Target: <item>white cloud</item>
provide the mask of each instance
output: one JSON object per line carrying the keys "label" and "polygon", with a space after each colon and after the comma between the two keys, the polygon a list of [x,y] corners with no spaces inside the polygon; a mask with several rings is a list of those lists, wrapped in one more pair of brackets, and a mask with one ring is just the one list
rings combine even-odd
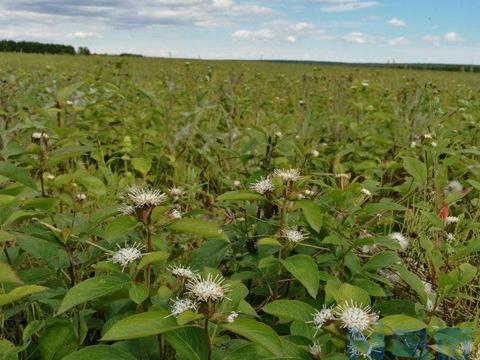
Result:
{"label": "white cloud", "polygon": [[268,29],[262,29],[258,30],[239,30],[235,32],[232,34],[232,38],[236,41],[246,40],[253,41],[266,41],[271,40],[275,38],[275,35],[272,30]]}
{"label": "white cloud", "polygon": [[291,43],[295,43],[297,40],[296,36],[292,35],[290,35],[286,37],[286,41]]}
{"label": "white cloud", "polygon": [[342,39],[348,42],[359,44],[372,44],[377,42],[377,40],[375,37],[365,33],[359,32],[351,32],[342,37]]}
{"label": "white cloud", "polygon": [[397,27],[405,27],[406,25],[405,21],[402,20],[398,18],[394,17],[395,18],[390,19],[387,23],[392,26]]}
{"label": "white cloud", "polygon": [[296,31],[297,32],[302,32],[306,30],[311,30],[315,29],[315,25],[311,23],[307,22],[298,22],[292,26],[292,30]]}
{"label": "white cloud", "polygon": [[92,37],[96,37],[97,35],[96,33],[92,32],[86,32],[79,31],[75,32],[72,32],[67,34],[68,37],[78,38],[82,39]]}
{"label": "white cloud", "polygon": [[426,35],[421,38],[421,39],[425,42],[433,44],[439,44],[441,40],[441,37],[436,35]]}
{"label": "white cloud", "polygon": [[390,39],[387,41],[388,45],[393,46],[408,44],[410,42],[405,37],[401,36],[397,37]]}
{"label": "white cloud", "polygon": [[342,12],[363,9],[374,7],[379,5],[378,1],[351,0],[350,0],[311,0],[313,1],[325,5],[320,9],[324,12],[332,13],[335,12]]}
{"label": "white cloud", "polygon": [[448,42],[455,42],[453,43],[463,42],[464,40],[463,38],[459,36],[456,32],[447,32],[443,37],[444,40]]}

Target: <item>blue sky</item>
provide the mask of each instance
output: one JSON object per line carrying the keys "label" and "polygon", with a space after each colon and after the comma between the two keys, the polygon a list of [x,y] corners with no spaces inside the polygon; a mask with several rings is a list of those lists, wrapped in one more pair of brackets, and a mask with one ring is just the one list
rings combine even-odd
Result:
{"label": "blue sky", "polygon": [[376,62],[428,62],[480,64],[480,0],[262,0],[258,1],[240,0],[0,0],[0,38],[45,41],[87,46],[95,52],[112,53],[130,52],[153,56],[162,56],[221,59],[283,59]]}

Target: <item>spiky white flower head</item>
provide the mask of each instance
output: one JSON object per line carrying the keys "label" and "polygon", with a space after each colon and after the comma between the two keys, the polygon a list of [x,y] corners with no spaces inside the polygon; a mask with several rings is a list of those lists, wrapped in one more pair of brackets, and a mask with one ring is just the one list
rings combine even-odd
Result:
{"label": "spiky white flower head", "polygon": [[274,172],[275,175],[280,178],[285,182],[292,182],[297,181],[300,177],[300,171],[297,169],[275,169]]}
{"label": "spiky white flower head", "polygon": [[127,247],[129,246],[122,247],[118,246],[118,250],[115,252],[111,258],[111,262],[117,263],[121,265],[123,270],[131,263],[143,256],[140,250],[140,246],[135,246]]}
{"label": "spiky white flower head", "polygon": [[264,194],[275,190],[275,186],[272,181],[268,178],[261,178],[261,179],[257,181],[257,182],[250,185],[251,190],[260,194]]}
{"label": "spiky white flower head", "polygon": [[86,194],[82,192],[83,193],[78,193],[76,196],[77,201],[82,202],[86,200],[87,199],[87,195]]}
{"label": "spiky white flower head", "polygon": [[154,189],[146,187],[142,188],[138,187],[131,187],[127,192],[127,196],[136,208],[148,208],[158,206],[166,200],[166,195],[158,189]]}
{"label": "spiky white flower head", "polygon": [[226,296],[226,294],[229,290],[229,285],[225,284],[225,280],[222,275],[217,275],[213,278],[212,274],[208,274],[206,278],[201,276],[200,274],[196,274],[191,278],[190,278],[186,285],[187,294],[193,297],[198,301],[204,302],[211,301],[218,301],[224,299]]}
{"label": "spiky white flower head", "polygon": [[454,234],[450,233],[448,233],[447,236],[447,241],[450,242],[451,242],[455,240],[455,238]]}
{"label": "spiky white flower head", "polygon": [[409,241],[404,235],[399,232],[394,232],[389,235],[389,237],[390,239],[395,241],[399,244],[403,251],[407,249],[409,245]]}
{"label": "spiky white flower head", "polygon": [[291,228],[286,228],[281,231],[281,234],[283,238],[292,243],[298,243],[304,240],[309,236],[301,230],[299,230]]}
{"label": "spiky white flower head", "polygon": [[333,309],[324,305],[320,311],[318,309],[313,315],[313,320],[308,323],[313,323],[317,330],[321,329],[327,322],[332,321],[336,319],[335,316]]}
{"label": "spiky white flower head", "polygon": [[174,187],[170,189],[169,188],[169,192],[170,196],[176,200],[178,200],[184,193],[184,191],[180,188]]}
{"label": "spiky white flower head", "polygon": [[239,180],[235,180],[233,183],[234,186],[236,187],[240,187],[241,186],[241,182]]}
{"label": "spiky white flower head", "polygon": [[463,190],[463,186],[459,181],[455,180],[451,181],[446,185],[444,189],[444,193],[447,195],[451,193],[462,192]]}
{"label": "spiky white flower head", "polygon": [[178,299],[173,300],[171,306],[170,305],[171,310],[171,314],[174,316],[178,316],[183,313],[189,310],[197,310],[197,304],[190,299],[182,299],[176,298]]}
{"label": "spiky white flower head", "polygon": [[186,266],[176,265],[178,266],[170,265],[168,269],[173,275],[177,277],[189,279],[194,277],[195,273],[190,267]]}
{"label": "spiky white flower head", "polygon": [[236,320],[239,315],[239,313],[235,311],[231,311],[226,320],[228,324],[229,323],[232,323]]}
{"label": "spiky white flower head", "polygon": [[121,204],[123,205],[119,206],[117,210],[123,215],[133,215],[135,212],[135,207],[131,205],[125,204]]}
{"label": "spiky white flower head", "polygon": [[349,303],[348,301],[341,305],[338,305],[335,311],[335,315],[337,315],[341,323],[341,327],[347,329],[354,334],[362,333],[366,331],[370,331],[373,325],[378,321],[379,317],[376,313],[372,312],[371,306],[363,306],[356,304],[353,300]]}
{"label": "spiky white flower head", "polygon": [[321,345],[317,342],[313,342],[308,348],[311,355],[318,359],[320,359],[322,354],[322,350]]}
{"label": "spiky white flower head", "polygon": [[311,153],[312,157],[318,157],[320,155],[319,151],[314,149],[315,150],[311,150],[310,155]]}
{"label": "spiky white flower head", "polygon": [[447,225],[457,223],[459,222],[459,218],[454,216],[448,216],[445,220],[445,224]]}
{"label": "spiky white flower head", "polygon": [[181,219],[183,215],[182,214],[180,210],[176,209],[172,209],[169,214],[169,217],[176,220]]}
{"label": "spiky white flower head", "polygon": [[371,191],[365,188],[363,188],[361,189],[361,193],[362,193],[368,197],[370,197],[372,195]]}

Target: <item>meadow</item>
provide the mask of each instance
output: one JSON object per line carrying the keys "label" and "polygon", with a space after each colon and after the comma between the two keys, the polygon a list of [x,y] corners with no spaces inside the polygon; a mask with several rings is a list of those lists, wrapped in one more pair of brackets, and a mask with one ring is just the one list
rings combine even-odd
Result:
{"label": "meadow", "polygon": [[126,57],[1,54],[0,63],[0,360],[23,360],[107,360],[376,359],[480,359],[480,225],[480,74],[474,73],[324,66],[261,62],[180,60]]}

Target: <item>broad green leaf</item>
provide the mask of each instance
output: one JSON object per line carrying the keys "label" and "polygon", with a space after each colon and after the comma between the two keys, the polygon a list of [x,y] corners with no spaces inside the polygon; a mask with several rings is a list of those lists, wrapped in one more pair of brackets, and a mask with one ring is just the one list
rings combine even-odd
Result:
{"label": "broad green leaf", "polygon": [[67,145],[65,146],[54,150],[49,154],[48,163],[49,166],[54,166],[63,161],[71,158],[80,156],[85,154],[95,149],[91,146],[77,145]]}
{"label": "broad green leaf", "polygon": [[98,178],[92,175],[82,173],[78,175],[77,174],[76,180],[79,184],[83,185],[88,191],[98,196],[101,196],[106,194],[106,188],[103,182]]}
{"label": "broad green leaf", "polygon": [[179,220],[172,223],[168,228],[174,231],[193,234],[203,236],[209,238],[217,238],[228,241],[228,237],[224,232],[217,224],[198,219],[190,218],[184,218]]}
{"label": "broad green leaf", "polygon": [[339,288],[329,286],[329,291],[330,291],[337,304],[341,304],[345,302],[349,302],[353,301],[354,303],[366,305],[370,305],[370,297],[367,291],[357,286],[352,285],[347,283],[342,283]]}
{"label": "broad green leaf", "polygon": [[144,255],[141,259],[138,266],[138,269],[141,269],[149,265],[165,261],[170,255],[170,254],[164,251],[154,251],[156,252],[151,252]]}
{"label": "broad green leaf", "polygon": [[176,351],[176,356],[183,360],[208,360],[208,354],[207,339],[203,330],[196,327],[185,327],[168,332],[164,335],[166,342],[170,344]]}
{"label": "broad green leaf", "polygon": [[415,158],[407,157],[404,158],[404,162],[403,164],[405,169],[420,185],[425,186],[427,182],[427,168],[425,164],[421,161]]}
{"label": "broad green leaf", "polygon": [[251,319],[239,318],[232,323],[222,324],[222,327],[234,333],[244,337],[253,342],[260,345],[268,350],[276,356],[281,357],[283,353],[283,349],[280,337],[278,335],[274,330],[265,324]]}
{"label": "broad green leaf", "polygon": [[10,163],[6,162],[0,162],[0,175],[22,184],[35,190],[37,190],[37,184],[32,178],[27,171]]}
{"label": "broad green leaf", "polygon": [[63,300],[58,311],[58,315],[78,305],[98,298],[126,288],[129,283],[129,278],[124,275],[117,275],[105,276],[99,276],[85,280],[76,285],[68,291]]}
{"label": "broad green leaf", "polygon": [[423,303],[426,303],[427,299],[427,294],[426,294],[424,285],[417,275],[413,273],[408,270],[403,266],[395,266],[394,268],[398,273],[402,279],[403,280],[409,285],[411,289],[415,291],[419,296]]}
{"label": "broad green leaf", "polygon": [[0,283],[21,283],[21,281],[17,276],[15,272],[9,265],[4,263],[0,263]]}
{"label": "broad green leaf", "polygon": [[132,231],[137,227],[138,223],[136,220],[131,217],[127,216],[122,216],[109,223],[104,231],[103,237],[108,241],[112,241],[117,240]]}
{"label": "broad green leaf", "polygon": [[390,267],[401,262],[400,258],[396,254],[392,252],[380,252],[371,257],[363,266],[362,269],[364,271],[370,271],[388,267]]}
{"label": "broad green leaf", "polygon": [[227,192],[217,197],[218,202],[219,201],[250,201],[261,200],[265,198],[260,194],[249,191],[244,190],[240,190],[238,191],[233,191]]}
{"label": "broad green leaf", "polygon": [[133,339],[156,335],[165,333],[183,327],[178,325],[176,320],[170,313],[169,311],[151,311],[142,313],[129,316],[118,321],[107,331],[101,340],[104,341],[113,341]]}
{"label": "broad green leaf", "polygon": [[323,215],[321,210],[319,206],[310,200],[301,200],[294,203],[302,209],[304,216],[308,223],[316,232],[320,231],[323,221]]}
{"label": "broad green leaf", "polygon": [[315,299],[319,288],[320,276],[319,271],[317,265],[311,257],[306,255],[295,255],[281,261],[282,265],[305,287],[310,295]]}
{"label": "broad green leaf", "polygon": [[132,285],[129,290],[129,296],[135,303],[139,305],[143,303],[148,297],[149,294],[148,289],[145,285],[141,283],[136,283],[138,284],[132,284]]}
{"label": "broad green leaf", "polygon": [[0,360],[18,360],[17,351],[16,353],[15,345],[9,341],[4,339],[0,339]]}
{"label": "broad green leaf", "polygon": [[311,321],[316,310],[310,305],[306,303],[300,301],[294,300],[276,300],[264,306],[262,310],[267,313],[278,317],[283,319],[303,321],[304,322]]}
{"label": "broad green leaf", "polygon": [[48,288],[42,286],[34,285],[25,285],[16,288],[5,294],[0,294],[0,307],[11,303],[19,300],[27,296],[44,291]]}
{"label": "broad green leaf", "polygon": [[415,318],[405,315],[397,314],[399,315],[390,315],[385,317],[381,319],[376,327],[377,329],[387,335],[402,334],[410,332],[414,332],[423,329],[427,327],[427,325],[421,321]]}
{"label": "broad green leaf", "polygon": [[122,350],[106,345],[95,345],[84,348],[69,355],[63,358],[62,360],[137,360],[132,355]]}
{"label": "broad green leaf", "polygon": [[68,256],[65,250],[55,243],[36,237],[21,233],[16,233],[17,243],[21,249],[36,259],[44,260],[48,266],[57,269],[63,268],[69,266]]}
{"label": "broad green leaf", "polygon": [[9,205],[13,204],[16,200],[17,199],[15,196],[11,195],[0,194],[0,207],[8,206]]}
{"label": "broad green leaf", "polygon": [[58,91],[56,98],[58,102],[63,103],[70,98],[76,90],[82,86],[84,82],[80,81],[69,85],[64,87]]}
{"label": "broad green leaf", "polygon": [[78,348],[77,339],[72,323],[66,320],[58,320],[53,322],[50,326],[43,330],[42,334],[39,338],[39,344],[38,348],[40,352],[40,359],[57,360],[63,360],[64,357],[73,352]]}
{"label": "broad green leaf", "polygon": [[132,161],[133,168],[142,174],[144,176],[146,176],[150,170],[152,165],[152,163],[151,159],[141,158],[134,158],[130,161]]}

